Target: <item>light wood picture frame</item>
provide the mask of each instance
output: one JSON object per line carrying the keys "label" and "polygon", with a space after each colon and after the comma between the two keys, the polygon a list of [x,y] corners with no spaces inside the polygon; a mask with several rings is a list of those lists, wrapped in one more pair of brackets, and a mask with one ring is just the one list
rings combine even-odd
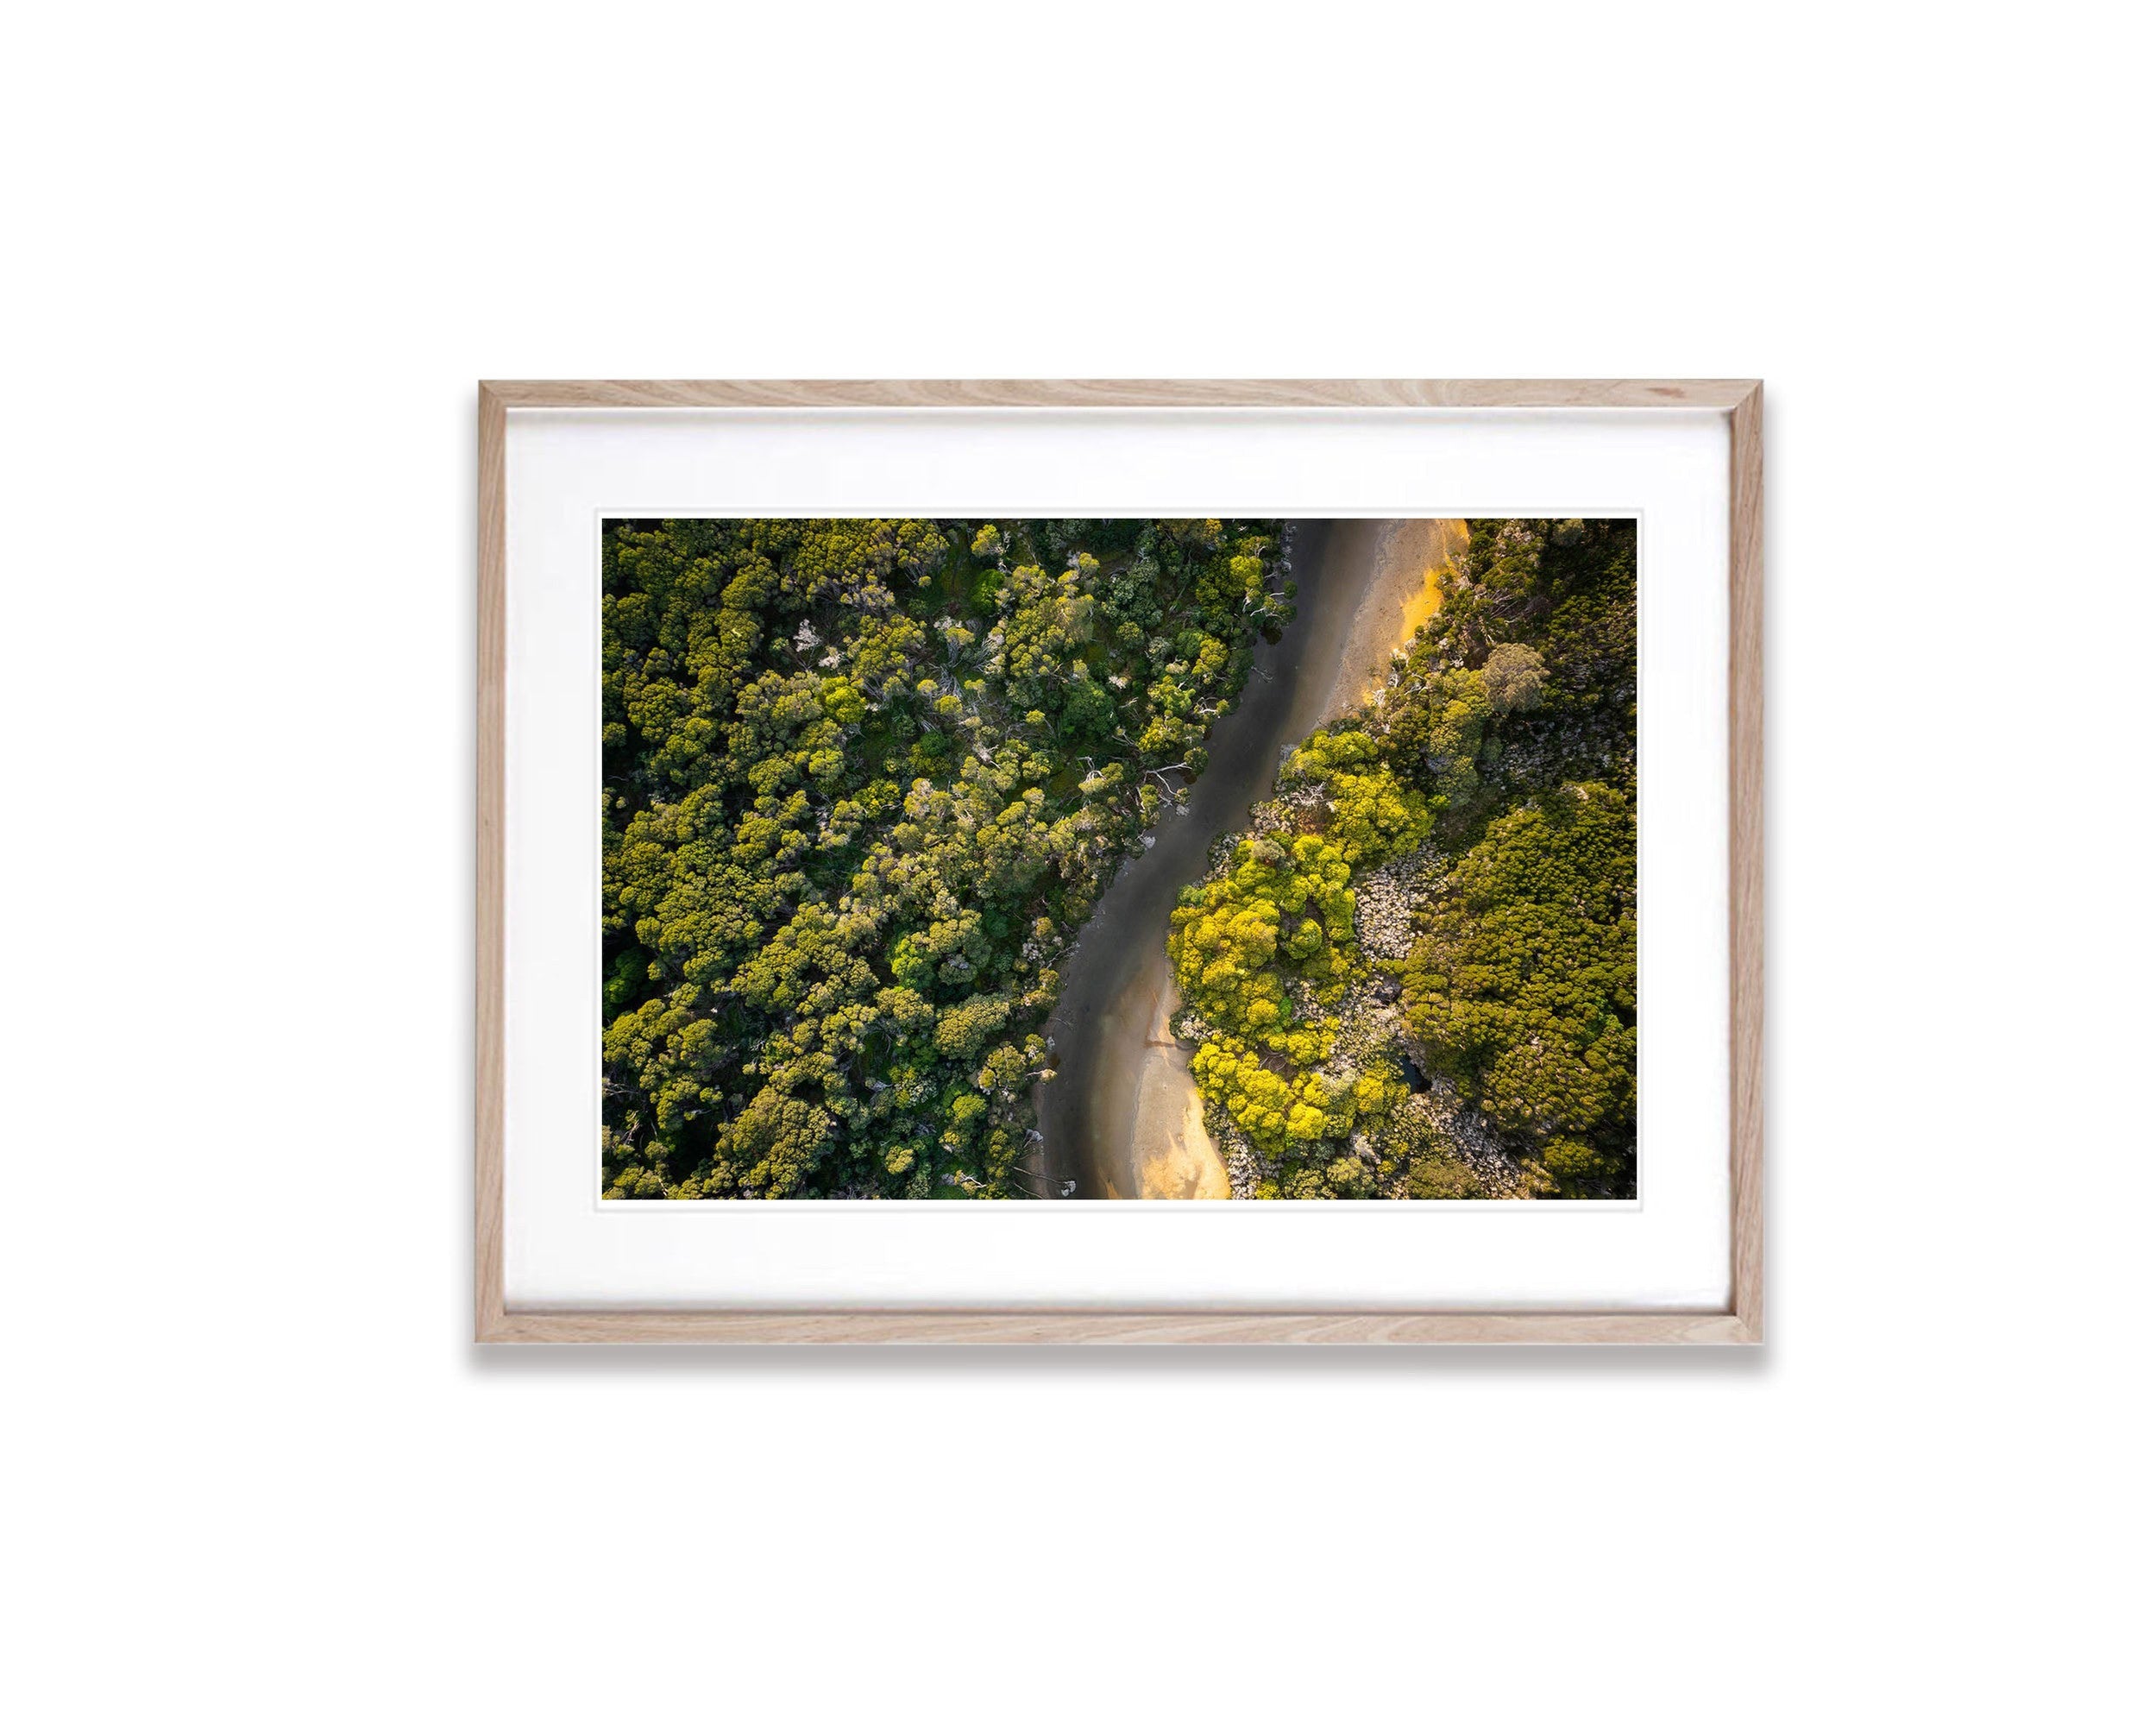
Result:
{"label": "light wood picture frame", "polygon": [[[1753,380],[1444,381],[495,381],[479,385],[478,657],[476,892],[475,1337],[480,1343],[913,1343],[1756,1344],[1763,1340],[1763,472],[1761,385]],[[912,408],[1602,409],[1637,414],[1707,410],[1725,418],[1729,432],[1728,847],[1729,1305],[1719,1312],[1422,1310],[946,1310],[511,1309],[505,1294],[506,842],[507,626],[507,416],[514,409],[637,410],[657,407],[830,409]]]}

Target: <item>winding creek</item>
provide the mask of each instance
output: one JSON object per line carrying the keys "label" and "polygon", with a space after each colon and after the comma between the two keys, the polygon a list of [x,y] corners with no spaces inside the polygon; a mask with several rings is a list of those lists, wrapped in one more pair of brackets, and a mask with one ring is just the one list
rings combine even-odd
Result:
{"label": "winding creek", "polygon": [[1230,1195],[1227,1171],[1205,1129],[1188,1057],[1169,1027],[1177,1001],[1164,942],[1179,889],[1204,874],[1214,840],[1246,826],[1251,805],[1270,795],[1281,752],[1380,684],[1392,652],[1435,608],[1435,569],[1466,533],[1463,521],[1346,519],[1297,522],[1291,552],[1298,592],[1296,618],[1276,644],[1257,642],[1253,671],[1235,709],[1218,722],[1208,741],[1209,765],[1191,790],[1184,813],[1161,815],[1152,849],[1127,864],[1097,906],[1063,966],[1060,999],[1045,1029],[1057,1048],[1057,1077],[1035,1089],[1046,1193],[1089,1199],[1223,1199]]}

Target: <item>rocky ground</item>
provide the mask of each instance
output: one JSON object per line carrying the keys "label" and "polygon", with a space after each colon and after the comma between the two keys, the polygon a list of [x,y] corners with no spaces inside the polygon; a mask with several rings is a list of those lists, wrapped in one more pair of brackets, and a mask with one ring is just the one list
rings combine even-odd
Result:
{"label": "rocky ground", "polygon": [[1413,917],[1416,908],[1430,905],[1441,891],[1452,864],[1449,853],[1427,845],[1356,878],[1353,885],[1356,896],[1355,922],[1357,942],[1365,958],[1398,961],[1407,958],[1415,937]]}
{"label": "rocky ground", "polygon": [[[1370,1164],[1399,1163],[1383,1187],[1386,1198],[1407,1199],[1405,1162],[1392,1143],[1398,1137],[1435,1139],[1460,1162],[1480,1197],[1518,1200],[1539,1195],[1535,1174],[1503,1149],[1493,1128],[1443,1080],[1418,1069],[1400,1007],[1399,983],[1382,970],[1368,966],[1337,1003],[1321,1005],[1306,982],[1292,979],[1287,985],[1299,1015],[1335,1018],[1339,1027],[1333,1048],[1320,1070],[1338,1080],[1360,1072],[1388,1071],[1416,1087],[1375,1138],[1359,1130],[1349,1141],[1352,1151]],[[1453,859],[1436,846],[1426,847],[1355,878],[1357,944],[1365,960],[1405,960],[1413,944],[1413,914],[1443,891]],[[1280,1162],[1257,1149],[1224,1112],[1208,1108],[1204,1122],[1226,1168],[1232,1197],[1254,1199],[1261,1182],[1281,1176]],[[1281,836],[1303,829],[1307,812],[1323,800],[1320,790],[1308,787],[1254,806],[1251,832]],[[1214,1033],[1197,1011],[1185,1009],[1171,1026],[1177,1037],[1194,1045]],[[1227,835],[1212,848],[1208,880],[1225,872],[1240,835]]]}

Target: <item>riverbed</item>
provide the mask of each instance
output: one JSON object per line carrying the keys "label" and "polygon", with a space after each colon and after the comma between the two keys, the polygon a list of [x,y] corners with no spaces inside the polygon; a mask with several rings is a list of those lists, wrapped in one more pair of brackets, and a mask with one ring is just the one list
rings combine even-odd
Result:
{"label": "riverbed", "polygon": [[1297,522],[1291,542],[1298,614],[1277,643],[1257,642],[1251,676],[1235,711],[1218,721],[1208,742],[1209,766],[1190,790],[1184,812],[1162,814],[1151,850],[1127,864],[1100,902],[1063,965],[1059,1002],[1045,1030],[1056,1044],[1057,1076],[1036,1088],[1046,1195],[1095,1199],[1211,1199],[1229,1196],[1228,1172],[1206,1130],[1188,1058],[1170,1027],[1178,1003],[1164,942],[1179,889],[1204,874],[1213,841],[1247,825],[1250,806],[1271,795],[1281,751],[1380,688],[1392,652],[1436,606],[1434,570],[1465,532],[1463,522],[1338,519]]}

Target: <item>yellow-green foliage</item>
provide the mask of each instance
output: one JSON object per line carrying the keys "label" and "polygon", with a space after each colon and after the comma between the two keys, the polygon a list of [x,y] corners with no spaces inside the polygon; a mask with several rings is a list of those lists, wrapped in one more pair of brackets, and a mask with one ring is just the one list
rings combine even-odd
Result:
{"label": "yellow-green foliage", "polygon": [[[1339,1026],[1331,1017],[1298,1017],[1285,980],[1291,976],[1307,979],[1321,1002],[1338,999],[1355,965],[1349,861],[1327,837],[1303,834],[1285,846],[1270,836],[1242,840],[1223,877],[1186,891],[1172,918],[1169,948],[1182,995],[1218,1032],[1193,1055],[1192,1073],[1206,1101],[1236,1123],[1257,1147],[1272,1155],[1308,1162],[1337,1148],[1361,1120],[1387,1113],[1405,1092],[1399,1082],[1374,1073],[1330,1074],[1317,1069],[1332,1056]],[[1324,1196],[1347,1190],[1336,1181],[1320,1183]]]}
{"label": "yellow-green foliage", "polygon": [[1429,834],[1432,818],[1423,794],[1399,784],[1375,739],[1360,730],[1319,731],[1290,757],[1281,777],[1285,786],[1314,782],[1323,789],[1329,815],[1325,837],[1351,867],[1369,867],[1417,847]]}
{"label": "yellow-green foliage", "polygon": [[1275,1052],[1289,1051],[1292,1009],[1282,981],[1283,973],[1302,976],[1317,987],[1320,998],[1336,998],[1352,966],[1354,896],[1348,885],[1349,865],[1340,851],[1316,835],[1304,834],[1286,848],[1268,837],[1241,841],[1234,866],[1224,878],[1184,891],[1182,903],[1172,916],[1168,947],[1184,1000],[1216,1027],[1246,1036]]}
{"label": "yellow-green foliage", "polygon": [[1372,1073],[1348,1079],[1311,1070],[1285,1076],[1265,1065],[1255,1052],[1229,1038],[1205,1043],[1192,1058],[1191,1072],[1205,1099],[1232,1118],[1260,1149],[1273,1155],[1298,1155],[1315,1151],[1323,1143],[1347,1138],[1361,1120],[1389,1113],[1405,1094],[1405,1086]]}

